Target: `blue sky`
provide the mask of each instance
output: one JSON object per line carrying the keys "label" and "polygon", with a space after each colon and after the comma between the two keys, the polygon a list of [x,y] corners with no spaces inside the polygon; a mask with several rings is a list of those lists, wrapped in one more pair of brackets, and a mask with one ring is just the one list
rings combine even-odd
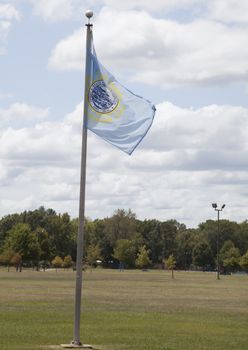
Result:
{"label": "blue sky", "polygon": [[110,216],[116,208],[130,208],[141,218],[175,219],[192,227],[210,218],[216,218],[210,204],[214,202],[227,204],[222,216],[237,221],[247,220],[248,148],[247,134],[248,128],[248,50],[247,45],[248,23],[248,2],[244,0],[237,2],[233,0],[125,0],[84,0],[0,0],[0,11],[0,216],[19,211],[33,209],[41,205],[53,208],[59,212],[68,212],[75,217],[78,211],[79,172],[84,76],[85,36],[85,9],[94,9],[94,39],[98,58],[125,86],[155,103],[157,107],[156,117],[150,132],[131,157],[115,149],[89,132],[86,205],[86,215],[92,218]]}

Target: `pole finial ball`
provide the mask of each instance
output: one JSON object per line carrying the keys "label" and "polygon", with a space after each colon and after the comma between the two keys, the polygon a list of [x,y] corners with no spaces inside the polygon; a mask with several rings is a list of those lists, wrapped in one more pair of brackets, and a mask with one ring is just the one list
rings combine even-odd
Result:
{"label": "pole finial ball", "polygon": [[93,11],[91,10],[87,10],[85,14],[88,19],[92,18],[93,16]]}

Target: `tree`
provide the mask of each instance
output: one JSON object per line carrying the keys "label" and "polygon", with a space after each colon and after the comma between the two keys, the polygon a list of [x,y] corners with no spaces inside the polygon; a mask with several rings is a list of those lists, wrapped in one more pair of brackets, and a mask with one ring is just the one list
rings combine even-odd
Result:
{"label": "tree", "polygon": [[55,257],[51,262],[52,266],[56,268],[56,273],[57,271],[57,269],[62,267],[63,263],[63,259],[59,256],[55,256]]}
{"label": "tree", "polygon": [[101,250],[99,246],[100,245],[91,245],[89,246],[88,246],[86,254],[86,259],[88,263],[91,267],[96,266],[97,260],[100,260],[101,258]]}
{"label": "tree", "polygon": [[176,261],[173,255],[170,255],[169,258],[164,261],[167,268],[167,269],[171,270],[172,274],[172,280],[174,277],[174,270],[176,266]]}
{"label": "tree", "polygon": [[248,271],[248,249],[247,252],[241,257],[240,261],[240,265],[244,271],[245,270],[247,273]]}
{"label": "tree", "polygon": [[[156,220],[137,220],[135,214],[130,210],[117,209],[111,217],[93,220],[86,218],[85,225],[84,245],[86,253],[89,247],[88,259],[92,260],[89,255],[95,254],[93,247],[99,246],[102,264],[104,266],[111,266],[115,263],[114,252],[120,239],[131,241],[133,260],[129,266],[135,266],[135,258],[141,248],[145,245],[149,253],[149,258],[154,265],[162,265],[164,258],[173,255],[177,261],[177,268],[189,269],[194,262],[204,269],[214,268],[217,254],[217,243],[218,224],[216,220],[209,220],[200,224],[197,229],[187,229],[185,225],[173,220],[162,221]],[[64,257],[70,255],[75,262],[76,258],[76,242],[78,227],[78,218],[72,219],[67,213],[58,214],[52,209],[41,207],[32,211],[25,211],[19,214],[13,214],[5,216],[0,220],[0,254],[10,248],[14,253],[19,253],[22,257],[23,264],[47,267],[54,256]],[[219,258],[220,264],[224,269],[224,260],[230,258],[224,254],[232,247],[238,248],[242,256],[248,251],[248,220],[239,224],[225,220],[220,220],[219,246],[220,250]],[[230,262],[226,260],[225,264],[227,269]],[[6,263],[6,265],[10,264],[10,257]],[[1,259],[3,264],[3,253]],[[234,264],[234,258],[231,263]]]}
{"label": "tree", "polygon": [[21,216],[18,214],[13,214],[5,216],[0,220],[0,248],[4,243],[5,239],[7,236],[8,231],[12,229],[12,227],[16,225],[17,223],[21,223],[22,221]]}
{"label": "tree", "polygon": [[68,256],[65,256],[62,266],[65,268],[67,268],[67,269],[73,266],[73,261],[70,255],[66,255]]}
{"label": "tree", "polygon": [[113,252],[114,246],[116,242],[115,241],[113,246],[111,242],[110,243],[110,238],[107,232],[107,221],[110,219],[96,219],[94,222],[94,234],[92,231],[92,234],[90,244],[94,246],[98,244],[101,251],[101,259],[104,267],[105,266],[109,266],[113,261]]}
{"label": "tree", "polygon": [[47,220],[45,230],[49,233],[49,237],[51,246],[51,251],[53,255],[61,256],[72,255],[72,251],[74,250],[75,246],[75,231],[74,233],[75,226],[73,225],[69,215],[66,213],[61,215],[53,216],[48,217]]}
{"label": "tree", "polygon": [[109,241],[113,248],[116,243],[117,240],[124,239],[128,239],[130,240],[136,232],[137,229],[136,216],[129,208],[128,212],[123,209],[117,209],[112,217],[105,220],[106,227],[105,231]]}
{"label": "tree", "polygon": [[125,266],[129,267],[133,267],[135,263],[135,249],[132,243],[132,241],[125,239],[119,239],[121,240],[117,240],[116,245],[113,256],[121,263]]}
{"label": "tree", "polygon": [[[204,223],[199,224],[199,232],[202,238],[203,239],[209,244],[212,254],[213,258],[217,256],[217,246],[216,241],[217,243],[218,227],[218,221],[208,220]],[[225,241],[230,240],[235,244],[238,236],[238,231],[240,230],[238,225],[236,222],[232,222],[228,220],[220,220],[219,223],[219,247],[221,248],[225,242]]]}
{"label": "tree", "polygon": [[248,248],[248,222],[247,220],[238,225],[240,229],[237,235],[237,241],[236,245],[239,249],[242,256],[243,255],[247,252]]}
{"label": "tree", "polygon": [[205,270],[213,266],[213,258],[211,250],[209,244],[205,241],[199,241],[195,246],[193,250],[193,261],[195,266],[200,267]]}
{"label": "tree", "polygon": [[[98,243],[98,240],[95,233],[96,233],[96,227],[95,222],[94,222],[88,218],[85,218],[84,236],[84,245],[86,251],[88,247],[88,246],[92,244],[95,245]],[[78,225],[77,226],[78,228]]]}
{"label": "tree", "polygon": [[177,251],[176,255],[177,257],[177,266],[178,268],[189,269],[193,262],[193,251],[194,247],[198,241],[199,237],[199,235],[198,230],[194,229],[186,229],[178,232],[176,237]]}
{"label": "tree", "polygon": [[149,258],[149,250],[147,250],[145,245],[139,249],[139,251],[135,263],[138,268],[146,268],[151,264],[151,260]]}
{"label": "tree", "polygon": [[51,251],[51,244],[48,233],[44,228],[38,227],[37,227],[35,231],[35,235],[37,236],[38,244],[39,242],[40,252],[40,260],[42,260],[46,265],[50,261],[52,252]]}
{"label": "tree", "polygon": [[160,228],[160,222],[157,220],[144,220],[143,222],[139,222],[139,232],[141,232],[144,242],[146,246],[150,251],[150,257],[153,264],[160,262],[161,264],[164,255],[163,248],[163,243],[162,234]]}
{"label": "tree", "polygon": [[180,224],[175,220],[167,220],[169,221],[162,222],[160,226],[161,237],[162,241],[162,258],[163,258],[170,255],[175,253],[176,251],[176,236],[179,229],[184,228],[184,226]]}
{"label": "tree", "polygon": [[229,251],[233,248],[235,248],[234,244],[231,240],[227,240],[223,245],[220,251],[219,258],[220,263],[223,265],[224,260],[228,257],[230,256]]}
{"label": "tree", "polygon": [[233,247],[229,249],[230,250],[226,252],[225,259],[223,260],[223,264],[225,268],[227,268],[228,271],[234,272],[238,270],[240,265],[239,266],[240,258],[240,253],[238,248]]}
{"label": "tree", "polygon": [[35,233],[31,231],[29,224],[15,224],[9,232],[8,230],[8,235],[5,241],[5,246],[11,248],[15,252],[20,254],[23,262],[30,264],[38,264],[41,253],[39,243],[37,237]]}
{"label": "tree", "polygon": [[232,272],[233,272],[239,269],[240,265],[239,266],[240,258],[240,254],[239,249],[235,247],[234,243],[230,240],[227,240],[223,245],[220,251],[220,262],[224,268],[225,272],[226,270]]}
{"label": "tree", "polygon": [[20,214],[22,218],[22,223],[28,224],[33,232],[34,231],[35,231],[37,227],[39,227],[44,228],[46,220],[46,212],[45,208],[41,206],[41,207],[35,210],[31,211],[24,211],[24,212]]}
{"label": "tree", "polygon": [[10,263],[14,266],[15,266],[17,272],[19,270],[21,273],[22,267],[22,258],[20,254],[18,253],[16,253],[11,259]]}
{"label": "tree", "polygon": [[8,273],[9,272],[11,261],[11,260],[13,257],[15,253],[12,248],[8,247],[7,246],[0,256],[0,263],[4,265],[7,265],[8,269]]}

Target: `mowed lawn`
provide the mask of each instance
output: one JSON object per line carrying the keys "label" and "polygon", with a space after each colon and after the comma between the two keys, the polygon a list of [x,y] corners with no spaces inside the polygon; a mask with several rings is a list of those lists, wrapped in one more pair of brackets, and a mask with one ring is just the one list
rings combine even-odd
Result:
{"label": "mowed lawn", "polygon": [[[248,275],[241,275],[221,276],[221,281],[216,280],[215,273],[175,272],[175,280],[171,279],[170,273],[165,271],[132,271],[104,270],[99,269],[84,272],[82,319],[81,329],[82,341],[93,345],[96,349],[111,350],[209,350],[248,350]],[[58,344],[71,342],[73,333],[74,291],[75,272],[69,271],[54,271],[38,272],[25,270],[21,273],[17,273],[13,270],[8,273],[5,269],[0,269],[0,350],[8,350],[23,349],[27,350],[42,349],[55,349]]]}

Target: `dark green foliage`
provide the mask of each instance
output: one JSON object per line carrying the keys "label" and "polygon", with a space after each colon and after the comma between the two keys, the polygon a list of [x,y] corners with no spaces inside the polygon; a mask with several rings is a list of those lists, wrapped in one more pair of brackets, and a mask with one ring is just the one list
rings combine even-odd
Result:
{"label": "dark green foliage", "polygon": [[75,220],[71,220],[68,214],[57,215],[55,211],[51,209],[45,210],[43,206],[38,209],[33,211],[26,211],[20,214],[14,214],[6,216],[0,220],[0,236],[2,240],[0,242],[0,251],[6,251],[7,248],[11,248],[15,253],[19,253],[22,257],[23,263],[31,265],[38,265],[40,261],[45,265],[49,265],[50,261],[57,255],[64,257],[70,255],[74,258],[76,258],[76,240],[77,224]]}
{"label": "dark green foliage", "polygon": [[49,231],[51,243],[54,255],[59,255],[63,257],[69,254],[70,255],[74,245],[73,238],[73,226],[71,223],[69,215],[66,212],[65,214],[49,218],[47,228],[48,233]]}
{"label": "dark green foliage", "polygon": [[162,260],[163,254],[163,243],[161,237],[160,226],[160,222],[156,220],[145,220],[142,222],[140,222],[140,231],[144,239],[145,244],[148,249],[150,249],[151,253],[150,256],[153,263],[155,263]]}
{"label": "dark green foliage", "polygon": [[12,227],[18,223],[22,223],[23,222],[22,217],[18,214],[11,214],[13,215],[8,215],[3,217],[0,221],[0,249],[3,244],[6,237],[7,233]]}
{"label": "dark green foliage", "polygon": [[[225,242],[229,240],[233,242],[235,246],[239,247],[241,244],[241,240],[245,242],[245,238],[241,239],[240,230],[240,226],[236,222],[232,222],[227,220],[220,220],[219,246],[222,247]],[[216,246],[217,239],[218,225],[217,221],[209,220],[206,221],[206,222],[199,225],[199,230],[201,235],[207,240],[214,255],[216,255],[217,245]],[[246,233],[248,236],[248,226],[247,229]]]}
{"label": "dark green foliage", "polygon": [[151,259],[153,263],[162,263],[163,259],[176,251],[176,234],[179,229],[180,225],[176,221],[172,221],[161,222],[157,220],[145,220],[139,223],[140,232],[143,237],[146,247],[150,250],[151,254]]}
{"label": "dark green foliage", "polygon": [[207,241],[199,241],[195,246],[193,250],[193,262],[196,267],[199,267],[205,270],[209,269],[213,267],[214,263],[212,252],[210,246]]}
{"label": "dark green foliage", "polygon": [[44,228],[38,227],[34,231],[38,241],[40,248],[40,260],[45,261],[50,261],[52,254],[51,244],[48,233],[47,232]]}
{"label": "dark green foliage", "polygon": [[240,261],[240,265],[244,271],[248,272],[248,251],[241,257]]}
{"label": "dark green foliage", "polygon": [[6,244],[6,246],[0,255],[0,264],[4,265],[8,267],[8,271],[10,266],[13,256],[14,258],[15,253],[11,247],[8,247]]}
{"label": "dark green foliage", "polygon": [[237,234],[235,235],[236,239],[236,245],[239,249],[241,254],[242,255],[246,253],[248,249],[248,222],[247,220],[239,224],[239,230]]}
{"label": "dark green foliage", "polygon": [[119,239],[121,240],[117,240],[115,249],[114,250],[114,258],[116,259],[126,267],[134,267],[135,265],[135,258],[136,254],[135,253],[135,249],[132,243],[132,241],[125,239]]}
{"label": "dark green foliage", "polygon": [[186,270],[190,268],[193,263],[193,251],[194,247],[199,240],[199,235],[197,230],[193,229],[183,229],[177,233],[176,239],[177,249],[177,266],[182,269]]}
{"label": "dark green foliage", "polygon": [[[187,229],[185,225],[174,220],[160,221],[155,219],[142,221],[137,219],[135,214],[130,210],[117,209],[111,217],[93,220],[86,217],[84,239],[84,261],[88,260],[91,254],[92,247],[97,247],[97,254],[92,254],[99,256],[103,266],[118,266],[119,260],[116,254],[116,250],[120,241],[128,241],[127,255],[130,254],[125,265],[130,267],[135,266],[135,261],[141,248],[145,246],[148,251],[152,266],[158,266],[162,267],[164,259],[168,259],[170,255],[174,256],[177,262],[177,269],[189,269],[195,266],[204,269],[216,269],[218,221],[208,220],[195,229]],[[67,213],[58,214],[52,209],[40,208],[18,214],[7,215],[0,220],[0,264],[11,265],[11,258],[17,253],[21,255],[23,264],[49,266],[55,256],[59,256],[63,259],[67,256],[71,256],[72,260],[76,262],[76,246],[78,226],[78,218],[72,219]],[[234,251],[239,251],[241,256],[244,256],[248,249],[248,220],[239,224],[226,220],[220,220],[219,233],[220,264],[222,268],[233,270],[239,268],[240,258],[235,255]],[[235,250],[229,252],[231,248]]]}
{"label": "dark green foliage", "polygon": [[136,231],[136,214],[132,213],[130,209],[126,211],[122,209],[117,209],[112,217],[107,219],[105,224],[106,226],[106,234],[108,238],[109,241],[112,245],[113,246],[117,240],[122,239],[131,239]]}
{"label": "dark green foliage", "polygon": [[99,245],[90,245],[87,247],[86,256],[86,260],[88,264],[92,267],[94,266],[95,268],[97,265],[97,260],[101,260],[101,251]]}
{"label": "dark green foliage", "polygon": [[41,251],[37,236],[33,231],[32,233],[30,226],[27,224],[23,224],[19,223],[12,227],[8,232],[7,237],[5,241],[5,247],[11,248],[15,253],[19,253],[21,257],[23,262],[31,263],[35,264],[39,263]]}
{"label": "dark green foliage", "polygon": [[223,265],[227,270],[228,271],[234,272],[238,270],[239,270],[240,264],[239,266],[240,258],[240,253],[238,248],[232,247],[226,252],[226,253],[225,257],[223,261]]}

